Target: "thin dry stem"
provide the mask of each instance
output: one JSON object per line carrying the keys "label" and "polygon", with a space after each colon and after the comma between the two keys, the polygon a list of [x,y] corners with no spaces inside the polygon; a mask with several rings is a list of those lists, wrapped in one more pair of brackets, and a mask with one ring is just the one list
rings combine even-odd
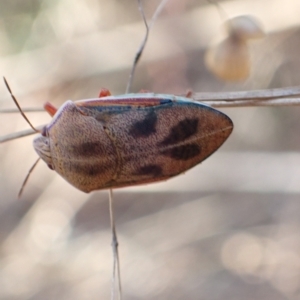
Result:
{"label": "thin dry stem", "polygon": [[120,265],[118,249],[118,242],[115,223],[113,204],[113,193],[112,189],[109,189],[109,206],[110,218],[112,237],[113,260],[113,274],[112,278],[111,295],[111,299],[114,300],[115,298],[116,278],[116,273],[117,271],[118,289],[118,299],[122,299],[121,277],[120,272]]}
{"label": "thin dry stem", "polygon": [[220,100],[214,101],[213,100],[201,101],[203,103],[212,107],[218,108],[243,107],[269,107],[296,106],[300,106],[300,98],[283,98],[279,99],[274,99],[264,100],[260,99],[248,100],[235,100],[228,102],[230,101],[223,100],[225,101]]}
{"label": "thin dry stem", "polygon": [[[109,201],[110,217],[112,236],[113,260],[113,271],[112,280],[111,295],[111,299],[114,300],[115,298],[116,274],[117,269],[118,283],[118,291],[119,299],[122,299],[121,277],[120,270],[120,265],[118,249],[118,243],[115,223],[113,207],[113,192],[111,188],[109,191]],[[149,27],[146,19],[141,0],[138,0],[138,6],[144,22],[146,29],[145,35],[140,47],[137,52],[133,63],[128,82],[126,89],[126,93],[129,93],[131,88],[135,71],[138,63],[140,59],[146,45],[148,38],[150,29],[156,19],[161,11],[168,0],[162,0],[153,15]]]}
{"label": "thin dry stem", "polygon": [[146,29],[145,35],[143,40],[135,56],[131,71],[129,77],[128,83],[126,89],[126,93],[130,92],[134,76],[135,71],[138,63],[140,59],[148,40],[150,30],[157,18],[166,4],[169,0],[162,0],[156,9],[148,25],[145,14],[143,9],[142,2],[141,0],[137,0],[138,4],[139,10],[143,19]]}
{"label": "thin dry stem", "polygon": [[294,86],[296,87],[277,88],[273,89],[255,90],[248,91],[226,92],[218,92],[196,93],[192,93],[191,98],[196,101],[223,100],[229,101],[236,100],[269,100],[277,98],[285,98],[290,97],[300,98],[300,86]]}
{"label": "thin dry stem", "polygon": [[[5,142],[9,141],[23,137],[31,135],[36,134],[36,131],[35,131],[31,129],[26,129],[28,130],[25,130],[9,134],[8,134],[4,136],[0,136],[0,144]],[[46,125],[44,125],[36,127],[37,129],[42,130],[42,128]]]}
{"label": "thin dry stem", "polygon": [[141,0],[138,0],[138,4],[139,10],[142,16],[146,29],[145,37],[144,38],[139,49],[138,50],[135,56],[134,60],[130,74],[128,82],[126,89],[126,93],[129,93],[131,88],[135,71],[137,65],[143,52],[145,46],[147,42],[149,34],[149,29],[148,25],[144,12]]}
{"label": "thin dry stem", "polygon": [[[27,113],[30,112],[45,112],[45,109],[43,108],[26,108],[24,109],[23,107],[22,111]],[[19,113],[21,112],[17,109],[13,108],[9,109],[2,109],[1,108],[0,113]]]}
{"label": "thin dry stem", "polygon": [[[191,96],[191,100],[197,101],[216,108],[249,107],[269,107],[296,106],[300,106],[300,86],[295,86],[297,87],[292,87],[275,89],[257,90],[249,91],[231,92],[193,93]],[[23,137],[37,133],[29,128],[28,130],[26,130],[10,134],[0,137],[0,143],[2,143],[22,137]],[[37,127],[38,130],[41,130],[45,125]]]}
{"label": "thin dry stem", "polygon": [[229,20],[229,18],[225,10],[221,5],[221,4],[216,1],[216,2],[212,0],[207,0],[208,2],[209,3],[213,5],[217,8],[218,13],[222,21],[225,22],[228,18]]}
{"label": "thin dry stem", "polygon": [[[295,87],[281,88],[277,89],[259,90],[250,91],[230,92],[206,93],[193,93],[191,96],[191,100],[203,103],[216,108],[250,107],[254,107],[261,106],[268,107],[277,106],[275,107],[284,106],[300,106],[300,85]],[[16,139],[36,133],[36,132],[30,129],[13,133],[0,137],[0,144],[9,141]],[[37,127],[38,130],[41,130],[45,125]],[[15,112],[19,112],[16,109]],[[0,113],[4,111],[0,111]]]}

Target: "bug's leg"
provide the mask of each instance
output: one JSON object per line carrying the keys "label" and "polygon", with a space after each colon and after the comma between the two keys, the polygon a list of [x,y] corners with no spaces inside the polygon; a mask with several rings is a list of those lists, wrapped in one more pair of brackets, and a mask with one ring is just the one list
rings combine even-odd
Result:
{"label": "bug's leg", "polygon": [[51,115],[49,116],[54,116],[57,110],[58,109],[51,104],[52,103],[46,102],[44,105],[44,109]]}
{"label": "bug's leg", "polygon": [[111,96],[111,94],[109,90],[105,88],[101,88],[99,95],[99,98],[109,96]]}

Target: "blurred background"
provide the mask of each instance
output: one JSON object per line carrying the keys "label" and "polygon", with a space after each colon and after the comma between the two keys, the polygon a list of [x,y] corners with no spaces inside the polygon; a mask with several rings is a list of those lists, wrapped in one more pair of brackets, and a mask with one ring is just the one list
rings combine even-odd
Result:
{"label": "blurred background", "polygon": [[[183,175],[162,183],[116,190],[114,194],[116,222],[120,245],[121,270],[124,299],[152,299],[267,300],[300,299],[300,139],[300,107],[282,108],[241,108],[223,109],[232,119],[235,125],[234,132],[221,149],[206,161]],[[112,268],[111,240],[107,191],[85,194],[72,187],[41,162],[30,177],[21,200],[17,200],[17,194],[28,171],[37,157],[32,146],[32,137],[27,137],[0,145],[0,299],[81,299],[109,299]],[[215,5],[203,0],[169,0],[150,32],[149,40],[134,79],[132,92],[142,89],[160,93],[183,94],[188,90],[196,92],[216,92],[286,87],[300,84],[300,37],[299,20],[300,4],[299,0],[252,0],[218,1],[227,13],[222,15]],[[101,87],[106,87],[114,94],[124,93],[135,54],[145,34],[145,28],[139,13],[137,2],[133,0],[86,0],[70,1],[17,0],[1,2],[0,19],[0,73],[7,78],[22,108],[41,107],[47,100],[59,107],[64,101],[97,97]],[[206,56],[219,42],[219,36],[228,37],[228,28],[222,25],[225,19],[249,14],[258,20],[265,36],[255,40],[241,42],[250,69],[248,78],[227,81],[215,76],[207,67]],[[19,113],[0,115],[0,136],[29,128]],[[0,109],[15,108],[4,85],[0,84]],[[51,119],[46,113],[28,113],[31,122],[36,125],[48,123]],[[143,1],[146,17],[150,19],[160,1]]]}

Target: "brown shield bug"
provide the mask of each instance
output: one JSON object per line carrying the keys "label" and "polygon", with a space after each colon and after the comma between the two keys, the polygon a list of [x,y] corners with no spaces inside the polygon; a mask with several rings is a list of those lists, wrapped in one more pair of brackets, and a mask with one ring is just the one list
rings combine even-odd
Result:
{"label": "brown shield bug", "polygon": [[[46,162],[50,169],[54,170],[75,187],[84,192],[90,192],[94,190],[123,187],[155,182],[165,180],[182,173],[203,161],[219,148],[232,132],[233,124],[229,117],[221,112],[206,105],[194,102],[187,98],[171,95],[147,93],[128,94],[117,96],[111,96],[108,90],[102,90],[98,98],[76,101],[66,101],[58,110],[49,103],[45,104],[45,109],[53,116],[52,120],[33,141],[33,145],[40,158]],[[5,82],[13,98],[17,102],[6,81]],[[28,122],[26,115],[22,114]]]}

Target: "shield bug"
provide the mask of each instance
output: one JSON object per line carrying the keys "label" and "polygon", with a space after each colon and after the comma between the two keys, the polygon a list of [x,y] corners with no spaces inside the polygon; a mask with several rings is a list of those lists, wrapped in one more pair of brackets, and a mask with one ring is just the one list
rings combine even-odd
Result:
{"label": "shield bug", "polygon": [[[75,187],[84,192],[90,192],[94,190],[123,187],[155,182],[168,179],[184,172],[201,162],[218,149],[229,136],[233,128],[233,124],[229,117],[221,112],[206,105],[194,102],[187,98],[171,95],[147,93],[128,94],[117,96],[111,96],[108,90],[103,90],[98,98],[76,101],[66,101],[58,110],[49,103],[45,104],[45,109],[53,116],[52,120],[33,141],[33,145],[37,153],[46,163],[50,169],[54,170]],[[9,87],[6,83],[12,97],[16,101]]]}

